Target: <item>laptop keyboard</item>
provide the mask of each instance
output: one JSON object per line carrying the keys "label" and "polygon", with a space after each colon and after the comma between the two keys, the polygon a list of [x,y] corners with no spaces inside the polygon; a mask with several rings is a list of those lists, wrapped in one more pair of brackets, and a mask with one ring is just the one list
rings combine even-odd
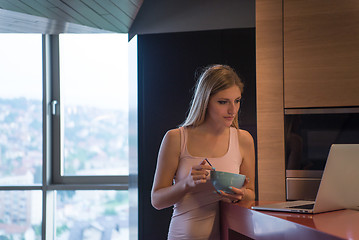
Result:
{"label": "laptop keyboard", "polygon": [[293,208],[308,209],[313,209],[314,205],[315,204],[306,204],[304,205],[300,205],[288,207],[289,208]]}

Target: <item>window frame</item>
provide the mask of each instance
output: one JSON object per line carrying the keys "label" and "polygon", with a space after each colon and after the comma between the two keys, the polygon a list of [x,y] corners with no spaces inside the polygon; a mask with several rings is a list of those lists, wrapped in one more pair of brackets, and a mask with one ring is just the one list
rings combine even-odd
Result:
{"label": "window frame", "polygon": [[[43,199],[44,214],[43,219],[43,231],[45,232],[46,240],[50,240],[55,239],[54,221],[55,203],[56,202],[54,191],[60,190],[129,190],[129,176],[61,176],[62,144],[61,118],[60,79],[59,44],[59,35],[51,35],[47,34],[43,36],[43,55],[44,63],[43,67],[44,75],[44,91],[43,112],[45,121],[48,126],[44,126],[44,148],[49,151],[43,154],[47,157],[43,164],[43,185],[46,183]],[[57,105],[53,105],[54,101],[56,101]]]}
{"label": "window frame", "polygon": [[[60,75],[59,42],[59,35],[48,35],[50,44],[49,48],[51,59],[50,67],[52,72],[51,76],[52,82],[51,90],[52,96],[50,101],[47,105],[47,110],[51,112],[47,113],[52,116],[52,137],[53,135],[52,152],[53,164],[52,169],[53,179],[53,184],[114,184],[118,187],[122,187],[123,190],[128,189],[128,175],[106,176],[62,176],[62,168],[61,164],[63,159],[62,156],[62,145],[63,133],[62,129],[61,109],[60,86]],[[58,103],[55,105],[54,103]]]}

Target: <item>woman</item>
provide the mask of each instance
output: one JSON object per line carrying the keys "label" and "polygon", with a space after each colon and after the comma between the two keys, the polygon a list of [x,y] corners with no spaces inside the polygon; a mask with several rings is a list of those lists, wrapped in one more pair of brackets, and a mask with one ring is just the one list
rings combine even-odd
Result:
{"label": "woman", "polygon": [[[168,234],[168,239],[220,239],[219,220],[219,200],[236,203],[241,200],[254,200],[255,158],[253,138],[247,131],[238,128],[238,113],[240,106],[240,101],[243,90],[243,83],[233,69],[225,65],[214,65],[205,69],[198,80],[188,116],[180,128],[169,130],[164,137],[159,151],[156,171],[153,184],[151,197],[152,205],[157,209],[162,209],[174,205],[173,213]],[[211,168],[204,159],[208,159],[216,170],[243,174],[248,177],[244,185],[241,189],[232,187],[233,194],[228,194],[222,191],[218,195],[209,180],[209,176]]]}

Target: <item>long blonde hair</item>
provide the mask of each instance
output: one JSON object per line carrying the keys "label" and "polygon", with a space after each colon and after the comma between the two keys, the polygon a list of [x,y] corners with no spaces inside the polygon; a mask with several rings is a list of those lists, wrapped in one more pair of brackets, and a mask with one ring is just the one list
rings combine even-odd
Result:
{"label": "long blonde hair", "polygon": [[[191,103],[188,115],[186,119],[182,125],[180,125],[184,127],[189,126],[197,127],[204,122],[206,116],[206,112],[208,104],[210,97],[218,92],[226,89],[231,87],[235,85],[239,87],[242,94],[243,92],[244,84],[235,71],[230,67],[226,65],[217,65],[219,64],[206,67],[202,73],[197,81],[194,94]],[[235,117],[231,126],[238,128],[238,112]]]}

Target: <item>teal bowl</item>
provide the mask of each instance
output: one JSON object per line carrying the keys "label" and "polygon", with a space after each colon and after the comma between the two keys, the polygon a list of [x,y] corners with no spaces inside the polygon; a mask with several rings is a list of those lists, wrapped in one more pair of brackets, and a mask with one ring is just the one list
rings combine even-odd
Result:
{"label": "teal bowl", "polygon": [[227,193],[234,193],[229,187],[241,188],[243,185],[245,181],[246,177],[245,175],[232,173],[220,171],[211,171],[210,180],[214,187],[217,191],[221,190]]}

